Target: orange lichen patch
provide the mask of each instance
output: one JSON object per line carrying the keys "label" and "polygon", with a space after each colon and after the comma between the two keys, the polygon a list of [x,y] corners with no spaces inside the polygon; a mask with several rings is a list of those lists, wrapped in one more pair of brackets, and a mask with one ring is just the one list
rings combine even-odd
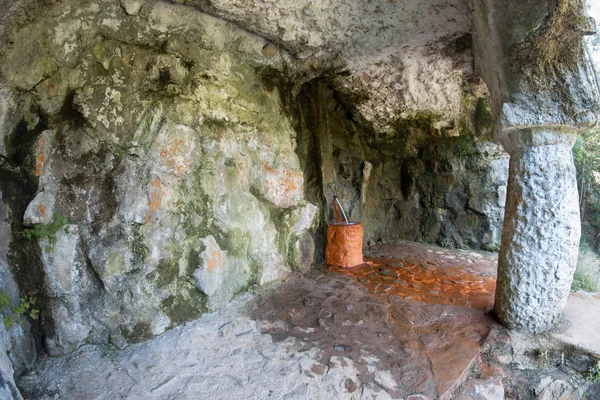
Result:
{"label": "orange lichen patch", "polygon": [[362,225],[358,223],[352,224],[332,224],[328,226],[327,236],[326,259],[327,264],[342,267],[353,267],[363,263],[362,242],[363,236]]}
{"label": "orange lichen patch", "polygon": [[45,138],[41,138],[38,142],[38,153],[36,159],[36,163],[35,174],[36,176],[40,176],[44,166],[46,160],[45,147]]}
{"label": "orange lichen patch", "polygon": [[495,277],[472,274],[461,267],[434,267],[430,265],[417,264],[391,259],[366,259],[366,262],[353,268],[343,268],[335,266],[327,267],[329,271],[350,276],[365,286],[374,294],[396,296],[432,304],[446,304],[467,307],[485,312],[493,308],[496,281]]}
{"label": "orange lichen patch", "polygon": [[212,249],[209,254],[209,256],[207,260],[206,259],[207,270],[210,271],[214,269],[218,269],[220,270],[224,269],[225,265],[225,260],[224,260],[222,252],[217,249]]}
{"label": "orange lichen patch", "polygon": [[149,222],[155,217],[157,212],[160,208],[162,201],[163,195],[163,191],[161,182],[158,177],[154,177],[151,184],[151,189],[149,195],[149,211],[146,212],[146,216],[145,221]]}
{"label": "orange lichen patch", "polygon": [[42,218],[43,217],[46,215],[47,211],[46,206],[42,204],[41,204],[38,206],[39,214]]}
{"label": "orange lichen patch", "polygon": [[193,164],[192,153],[194,146],[193,139],[190,137],[174,137],[170,132],[161,132],[159,135],[159,163],[164,166],[168,167],[176,176],[180,176],[186,173],[190,172]]}
{"label": "orange lichen patch", "polygon": [[303,173],[297,170],[285,168],[280,168],[275,170],[267,163],[264,168],[268,171],[265,183],[265,190],[267,197],[275,204],[282,207],[288,207],[294,204],[294,202],[298,200],[302,193],[303,189]]}

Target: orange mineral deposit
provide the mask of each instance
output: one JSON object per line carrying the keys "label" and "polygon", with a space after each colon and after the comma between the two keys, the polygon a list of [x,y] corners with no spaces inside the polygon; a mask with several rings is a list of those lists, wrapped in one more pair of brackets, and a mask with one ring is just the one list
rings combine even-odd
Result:
{"label": "orange mineral deposit", "polygon": [[327,237],[326,258],[326,264],[344,267],[352,267],[363,263],[362,244],[363,233],[361,223],[335,223],[328,225]]}

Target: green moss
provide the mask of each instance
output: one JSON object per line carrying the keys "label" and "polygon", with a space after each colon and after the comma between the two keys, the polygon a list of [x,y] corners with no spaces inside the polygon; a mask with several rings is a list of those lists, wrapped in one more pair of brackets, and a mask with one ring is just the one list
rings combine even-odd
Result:
{"label": "green moss", "polygon": [[148,322],[138,322],[132,330],[122,327],[121,329],[121,333],[126,340],[130,343],[137,343],[149,340],[153,337],[152,329]]}
{"label": "green moss", "polygon": [[[531,72],[539,71],[545,69],[555,71],[563,67],[575,70],[579,64],[584,52],[582,33],[576,28],[581,24],[586,13],[585,8],[585,2],[577,0],[558,0],[549,17],[538,27],[527,35],[526,39],[512,49],[513,65],[521,66],[523,70],[531,68]],[[544,74],[540,74],[535,78],[539,80],[545,78]],[[549,74],[554,78],[554,74]]]}
{"label": "green moss", "polygon": [[282,210],[276,207],[270,207],[267,215],[271,215],[271,220],[275,226],[275,229],[277,233],[276,242],[277,249],[278,249],[284,260],[288,261],[288,253],[290,237],[290,233],[291,229],[289,225],[286,220],[289,210]]}
{"label": "green moss", "polygon": [[192,248],[189,253],[187,266],[186,273],[189,277],[193,275],[194,271],[202,265],[202,259],[200,255],[205,249],[205,247],[200,241],[197,245],[201,247],[200,249]]}
{"label": "green moss", "polygon": [[228,122],[220,119],[206,118],[205,118],[203,122],[203,125],[210,130],[214,130],[218,128],[224,129],[228,127]]}
{"label": "green moss", "polygon": [[302,259],[302,254],[297,246],[298,242],[298,238],[296,234],[292,234],[288,241],[287,258],[287,262],[291,269],[295,272],[300,267]]}
{"label": "green moss", "polygon": [[374,143],[376,148],[384,154],[397,158],[412,158],[418,155],[419,149],[424,147],[429,142],[440,137],[440,133],[438,129],[434,128],[435,123],[440,120],[441,116],[433,113],[423,112],[419,112],[409,118],[399,119],[392,124],[395,133],[386,137],[379,136],[379,143]]}
{"label": "green moss", "polygon": [[475,139],[470,130],[466,130],[464,136],[462,133],[460,136],[452,138],[447,138],[439,145],[447,145],[451,150],[453,156],[463,157],[475,154],[477,152],[475,143]]}
{"label": "green moss", "polygon": [[249,273],[248,278],[245,284],[237,289],[233,294],[232,298],[238,295],[238,294],[248,292],[260,284],[260,279],[262,275],[263,268],[262,264],[254,261],[250,261],[249,268]]}
{"label": "green moss", "polygon": [[179,276],[178,260],[171,258],[172,259],[161,260],[158,265],[155,271],[155,275],[154,275],[156,283],[159,287],[164,288],[171,284],[175,282]]}
{"label": "green moss", "polygon": [[182,194],[176,204],[179,214],[182,215],[182,225],[185,232],[188,237],[205,238],[215,230],[212,223],[214,214],[212,201],[202,187],[202,179],[200,175],[205,171],[200,167],[194,172],[197,176],[194,179],[191,187],[186,186],[183,181],[179,189]]}
{"label": "green moss", "polygon": [[148,255],[150,251],[144,242],[144,237],[140,230],[143,225],[134,225],[132,229],[132,233],[131,248],[134,258],[135,264],[143,263]]}
{"label": "green moss", "polygon": [[460,120],[459,129],[459,136],[443,137],[436,139],[431,142],[431,146],[436,147],[438,159],[449,160],[456,157],[461,157],[473,155],[477,152],[475,136],[468,121],[464,118]]}
{"label": "green moss", "polygon": [[249,269],[249,277],[248,282],[249,284],[258,285],[263,271],[263,265],[260,263],[252,261],[250,264]]}
{"label": "green moss", "polygon": [[397,121],[394,125],[397,131],[400,131],[410,129],[428,130],[438,121],[441,119],[441,115],[425,111],[419,111],[414,114],[409,118],[401,119]]}
{"label": "green moss", "polygon": [[187,282],[184,288],[182,288],[175,294],[170,295],[161,302],[160,307],[163,312],[169,317],[172,326],[178,325],[187,321],[196,319],[208,310],[207,305],[208,298],[202,291]]}
{"label": "green moss", "polygon": [[224,250],[228,251],[229,254],[239,258],[244,258],[248,257],[251,240],[250,233],[239,228],[233,228],[221,235],[223,240],[219,240],[219,246]]}
{"label": "green moss", "polygon": [[489,102],[489,99],[485,97],[477,98],[475,109],[476,107],[475,116],[475,132],[477,136],[483,139],[488,140],[492,140],[494,123]]}

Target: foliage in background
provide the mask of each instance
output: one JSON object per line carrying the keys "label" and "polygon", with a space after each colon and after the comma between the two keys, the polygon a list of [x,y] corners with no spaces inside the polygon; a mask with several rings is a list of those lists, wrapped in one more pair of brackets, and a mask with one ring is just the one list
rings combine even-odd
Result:
{"label": "foliage in background", "polygon": [[593,129],[579,137],[574,147],[573,152],[577,173],[579,196],[579,203],[583,229],[577,268],[573,281],[572,290],[584,290],[590,292],[600,292],[600,258],[597,253],[600,243],[600,129]]}
{"label": "foliage in background", "polygon": [[583,290],[590,292],[600,292],[600,257],[595,253],[584,243],[580,248],[577,267],[574,277],[572,287],[572,291]]}
{"label": "foliage in background", "polygon": [[6,329],[10,329],[16,323],[22,324],[22,316],[28,316],[33,319],[38,319],[39,310],[34,308],[35,302],[30,296],[27,296],[19,299],[19,303],[16,305],[11,304],[10,296],[7,290],[2,290],[0,293],[0,311],[3,315],[3,321]]}
{"label": "foliage in background", "polygon": [[575,164],[577,169],[578,185],[580,193],[580,207],[582,211],[582,215],[585,215],[586,206],[590,201],[598,204],[600,200],[600,129],[595,129],[580,135],[574,147],[573,152]]}

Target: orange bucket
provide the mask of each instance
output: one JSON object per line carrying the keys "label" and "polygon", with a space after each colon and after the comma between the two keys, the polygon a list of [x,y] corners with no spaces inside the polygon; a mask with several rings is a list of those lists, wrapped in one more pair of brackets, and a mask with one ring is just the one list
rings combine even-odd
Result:
{"label": "orange bucket", "polygon": [[326,258],[326,264],[344,267],[352,267],[363,263],[362,243],[363,235],[362,224],[358,223],[333,223],[328,226],[327,235]]}

